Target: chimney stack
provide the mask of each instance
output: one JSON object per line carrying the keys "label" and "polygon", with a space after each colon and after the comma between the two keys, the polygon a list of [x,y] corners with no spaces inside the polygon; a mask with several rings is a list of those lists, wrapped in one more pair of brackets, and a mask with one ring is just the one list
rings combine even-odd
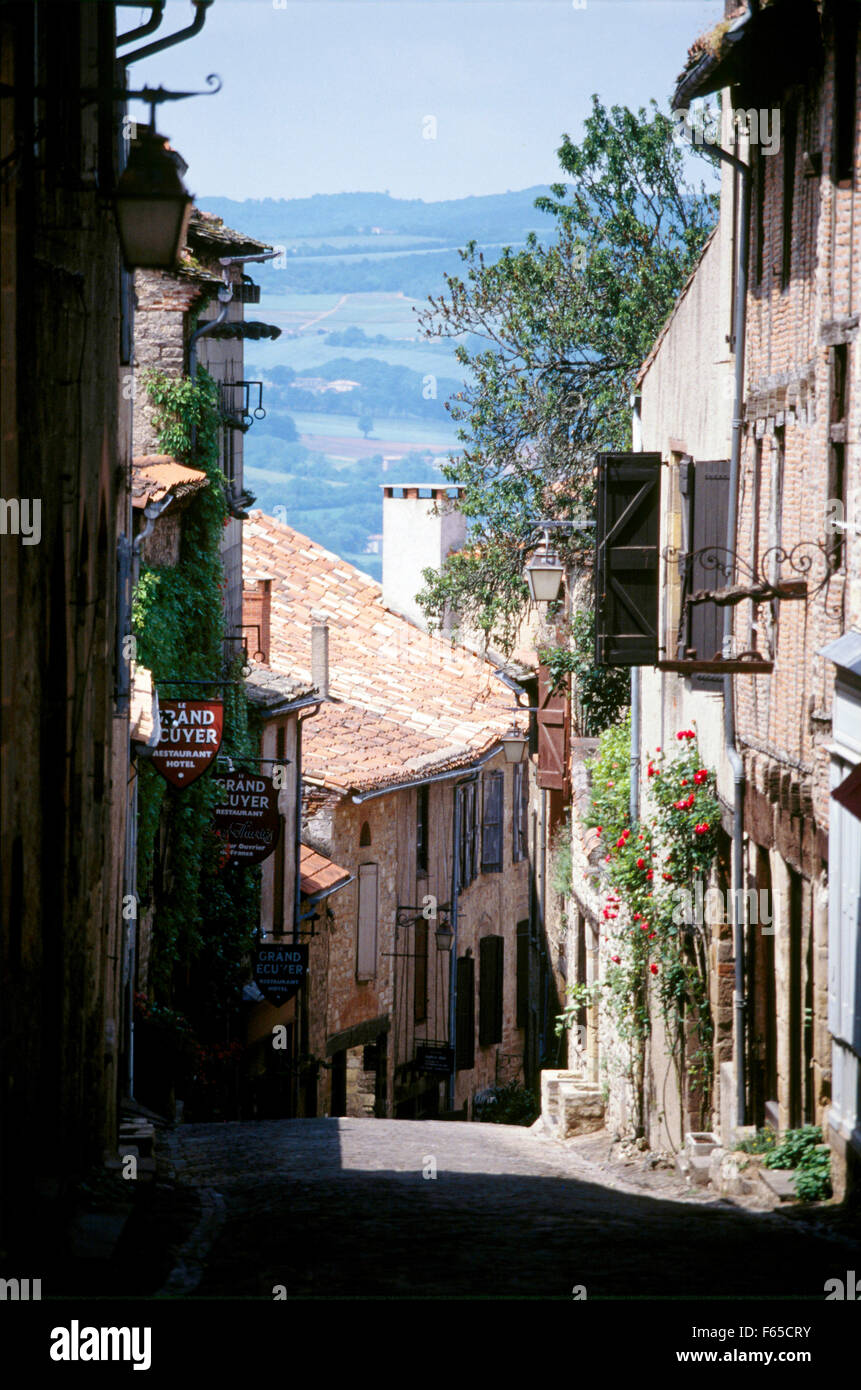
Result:
{"label": "chimney stack", "polygon": [[[415,597],[425,586],[422,571],[427,568],[439,570],[450,553],[463,547],[466,535],[466,520],[456,504],[465,491],[461,486],[435,483],[431,484],[383,484],[382,600],[388,607],[426,629],[426,619]],[[450,615],[446,616],[445,630],[452,625]]]}
{"label": "chimney stack", "polygon": [[322,699],[329,699],[329,638],[328,615],[312,611],[311,646],[311,679]]}
{"label": "chimney stack", "polygon": [[269,665],[271,642],[270,632],[271,616],[271,579],[260,579],[242,590],[242,633],[245,638],[249,656],[255,664]]}

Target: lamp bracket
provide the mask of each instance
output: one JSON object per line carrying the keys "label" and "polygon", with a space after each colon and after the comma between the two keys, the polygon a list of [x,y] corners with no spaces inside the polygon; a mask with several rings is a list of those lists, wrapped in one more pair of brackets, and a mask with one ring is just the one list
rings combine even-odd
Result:
{"label": "lamp bracket", "polygon": [[[209,90],[180,91],[174,92],[160,86],[156,88],[144,87],[140,89],[86,87],[79,89],[84,105],[97,101],[108,99],[115,101],[139,100],[149,105],[151,114],[151,126],[155,131],[155,108],[162,103],[186,99],[194,97],[216,95],[222,88],[223,84],[219,75],[213,73],[208,75],[205,80]],[[45,95],[46,89],[34,88],[34,96]]]}

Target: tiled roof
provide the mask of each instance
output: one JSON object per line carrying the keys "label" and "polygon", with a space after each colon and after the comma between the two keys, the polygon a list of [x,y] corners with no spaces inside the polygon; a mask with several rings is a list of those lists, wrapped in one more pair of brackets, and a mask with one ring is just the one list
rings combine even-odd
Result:
{"label": "tiled roof", "polygon": [[132,463],[132,503],[135,508],[142,509],[150,502],[161,500],[171,492],[177,499],[209,485],[209,480],[205,472],[180,464],[170,455],[153,455],[136,456]]}
{"label": "tiled roof", "polygon": [[514,721],[514,696],[493,674],[493,664],[422,630],[383,605],[380,585],[357,569],[289,527],[255,510],[243,527],[244,581],[271,578],[271,668],[301,679],[310,674],[311,621],[329,622],[329,701],[303,727],[303,777],[339,791],[362,791],[414,780],[471,763],[491,748]]}
{"label": "tiled roof", "polygon": [[305,898],[327,895],[349,882],[353,876],[349,870],[320,854],[303,843],[300,847],[300,861],[299,865],[301,893]]}
{"label": "tiled roof", "polygon": [[190,217],[187,235],[189,243],[235,255],[254,254],[272,249],[270,245],[225,226],[223,220],[214,214],[194,208]]}
{"label": "tiled roof", "polygon": [[254,667],[244,686],[249,703],[262,710],[274,709],[287,703],[297,701],[314,693],[315,688],[309,676],[305,679],[284,675],[265,667]]}

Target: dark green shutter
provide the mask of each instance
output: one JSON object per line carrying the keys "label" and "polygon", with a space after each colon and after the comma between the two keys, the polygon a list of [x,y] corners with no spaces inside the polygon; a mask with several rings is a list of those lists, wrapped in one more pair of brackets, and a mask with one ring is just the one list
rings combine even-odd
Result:
{"label": "dark green shutter", "polygon": [[503,809],[504,773],[500,770],[486,774],[484,780],[484,806],[483,810],[481,868],[482,872],[501,872],[503,855]]}
{"label": "dark green shutter", "polygon": [[479,1044],[484,1047],[502,1041],[502,1017],[503,957],[504,939],[500,936],[486,936],[479,940]]}
{"label": "dark green shutter", "polygon": [[658,658],[659,562],[661,456],[655,453],[598,454],[598,495],[595,569],[596,660],[599,665],[654,665]]}
{"label": "dark green shutter", "polygon": [[472,1069],[474,1065],[475,1052],[474,975],[474,960],[470,957],[462,957],[457,960],[456,981],[456,1070]]}
{"label": "dark green shutter", "polygon": [[[709,547],[713,548],[718,565],[703,563],[709,556],[701,556],[688,562],[686,580],[690,592],[719,589],[727,584],[725,567],[729,561],[726,552],[727,522],[729,499],[729,460],[705,461],[697,460],[689,471],[688,486],[692,518],[690,552],[700,552]],[[697,660],[710,660],[723,651],[723,610],[710,601],[690,606],[688,646],[695,649]],[[721,691],[724,678],[718,674],[694,673],[691,678],[692,688]]]}

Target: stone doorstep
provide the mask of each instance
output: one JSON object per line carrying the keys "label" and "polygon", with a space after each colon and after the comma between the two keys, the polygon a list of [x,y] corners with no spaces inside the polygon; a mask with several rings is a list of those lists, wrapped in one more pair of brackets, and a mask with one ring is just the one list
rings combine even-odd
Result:
{"label": "stone doorstep", "polygon": [[771,1197],[775,1196],[782,1202],[795,1202],[799,1200],[795,1191],[794,1178],[795,1170],[779,1169],[769,1169],[757,1166],[756,1176]]}
{"label": "stone doorstep", "polygon": [[708,1186],[710,1181],[711,1160],[710,1155],[702,1155],[686,1153],[682,1151],[676,1157],[676,1166],[680,1174],[688,1184],[699,1186]]}

